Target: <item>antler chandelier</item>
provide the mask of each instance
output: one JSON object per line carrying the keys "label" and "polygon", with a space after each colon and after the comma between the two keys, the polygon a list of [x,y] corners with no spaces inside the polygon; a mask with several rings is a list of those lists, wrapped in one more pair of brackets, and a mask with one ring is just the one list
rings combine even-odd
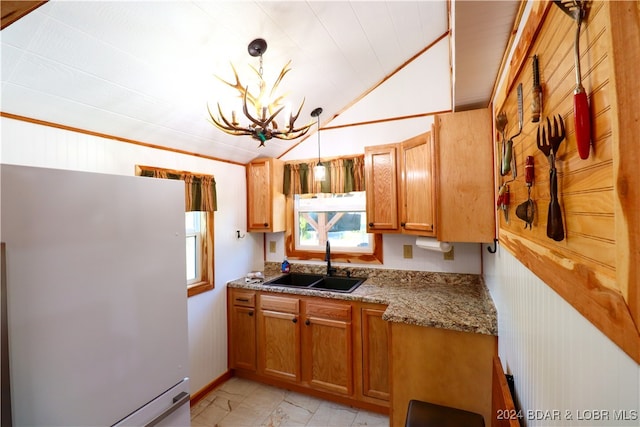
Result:
{"label": "antler chandelier", "polygon": [[219,101],[217,105],[218,115],[214,116],[207,104],[207,108],[213,124],[219,129],[228,134],[238,136],[249,135],[260,142],[259,146],[265,146],[265,141],[275,138],[285,140],[291,140],[305,135],[313,124],[312,122],[296,129],[295,123],[304,105],[304,99],[295,115],[291,112],[286,123],[281,127],[276,119],[285,108],[284,102],[285,95],[278,96],[276,92],[279,85],[290,68],[289,67],[290,61],[284,66],[275,82],[269,91],[263,76],[263,61],[262,56],[268,47],[265,39],[255,39],[248,46],[248,53],[254,57],[259,56],[260,64],[258,69],[250,65],[251,69],[256,73],[259,79],[259,93],[255,95],[249,91],[249,86],[242,86],[235,67],[231,64],[235,79],[235,83],[229,82],[217,76],[216,77],[228,86],[237,90],[242,100],[242,111],[247,120],[243,125],[237,119],[236,110],[231,110],[231,119],[223,113]]}

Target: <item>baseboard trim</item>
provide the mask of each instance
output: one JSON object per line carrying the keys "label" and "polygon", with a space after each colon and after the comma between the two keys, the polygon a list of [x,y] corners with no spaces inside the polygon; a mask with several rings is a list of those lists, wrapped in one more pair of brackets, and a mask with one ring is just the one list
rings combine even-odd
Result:
{"label": "baseboard trim", "polygon": [[191,394],[190,401],[190,406],[193,407],[198,403],[208,394],[220,385],[229,380],[233,375],[231,371],[227,370],[226,372],[217,378],[195,393]]}

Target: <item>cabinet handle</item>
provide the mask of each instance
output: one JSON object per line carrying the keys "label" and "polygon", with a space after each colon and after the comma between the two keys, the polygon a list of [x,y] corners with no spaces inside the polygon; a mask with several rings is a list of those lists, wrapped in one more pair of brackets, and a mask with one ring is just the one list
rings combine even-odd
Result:
{"label": "cabinet handle", "polygon": [[255,314],[253,313],[255,312],[252,311],[248,312],[249,317],[250,316],[253,316]]}
{"label": "cabinet handle", "polygon": [[311,323],[309,319],[306,319],[305,324],[305,325],[309,326]]}
{"label": "cabinet handle", "polygon": [[292,320],[293,323],[297,323],[298,320],[295,316]]}
{"label": "cabinet handle", "polygon": [[372,222],[371,221],[368,225],[370,226],[368,227],[374,227],[374,223]]}
{"label": "cabinet handle", "polygon": [[241,302],[249,302],[249,299],[247,298],[236,298],[236,301]]}

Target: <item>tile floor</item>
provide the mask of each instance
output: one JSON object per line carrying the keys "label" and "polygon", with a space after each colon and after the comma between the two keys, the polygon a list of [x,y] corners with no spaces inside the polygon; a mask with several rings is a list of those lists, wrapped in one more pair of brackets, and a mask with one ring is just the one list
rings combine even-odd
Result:
{"label": "tile floor", "polygon": [[233,377],[210,393],[191,409],[191,419],[192,427],[252,427],[263,426],[267,427],[292,426],[336,427],[363,426],[388,427],[390,418],[379,414],[357,409],[294,392],[235,377]]}

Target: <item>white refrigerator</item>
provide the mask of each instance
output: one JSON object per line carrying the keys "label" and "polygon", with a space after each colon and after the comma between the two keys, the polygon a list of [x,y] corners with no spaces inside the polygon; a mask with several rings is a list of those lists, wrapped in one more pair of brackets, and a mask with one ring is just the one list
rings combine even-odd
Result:
{"label": "white refrigerator", "polygon": [[11,418],[14,426],[35,426],[190,425],[189,402],[184,201],[184,183],[180,181],[6,165],[0,165],[1,222],[0,235],[4,248],[2,297],[6,306],[1,316],[7,342],[2,345],[4,363],[8,364]]}

